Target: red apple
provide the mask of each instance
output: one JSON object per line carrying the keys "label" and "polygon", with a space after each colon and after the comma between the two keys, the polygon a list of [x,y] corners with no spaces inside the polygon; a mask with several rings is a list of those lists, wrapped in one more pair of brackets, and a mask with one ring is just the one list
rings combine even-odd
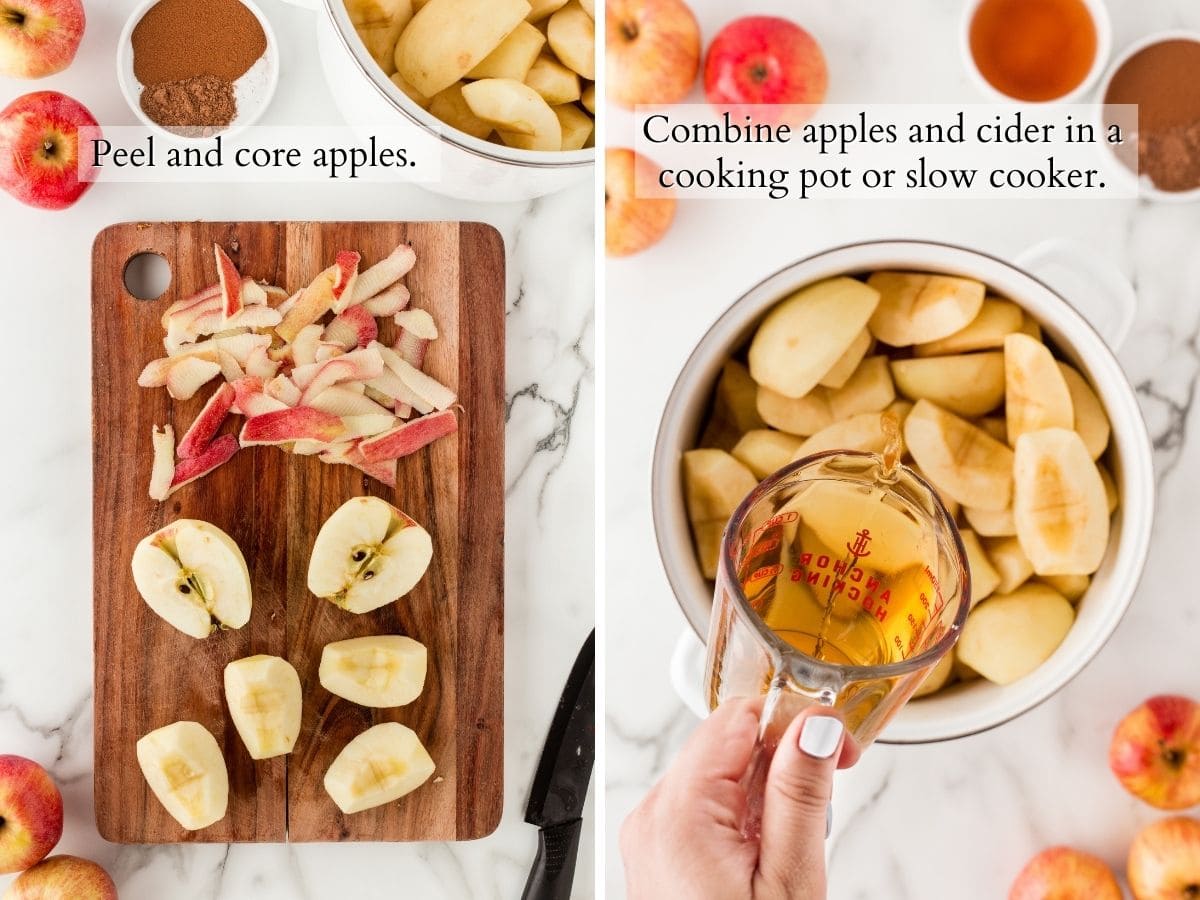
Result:
{"label": "red apple", "polygon": [[[71,97],[52,91],[43,91],[20,96],[0,113],[0,187],[24,203],[46,209],[61,209],[72,206],[91,185],[91,181],[80,179],[80,142],[78,130],[86,126],[96,126],[97,122],[88,109]],[[91,168],[85,156],[82,167],[90,172]]]}
{"label": "red apple", "polygon": [[1117,726],[1110,746],[1109,757],[1110,768],[1127,790],[1154,807],[1170,810],[1180,810],[1200,804],[1200,704],[1184,696],[1160,695],[1151,698],[1128,714]]}
{"label": "red apple", "polygon": [[720,31],[710,45],[706,56],[704,77],[706,98],[720,110],[729,112],[738,121],[747,114],[757,121],[794,124],[803,121],[811,115],[813,109],[771,110],[743,108],[752,105],[818,105],[826,95],[828,76],[825,58],[817,41],[804,29],[785,19],[768,16],[750,16],[733,21]]}
{"label": "red apple", "polygon": [[4,900],[119,900],[116,887],[112,879],[102,867],[88,860],[68,855],[61,855],[46,859],[25,872],[14,881],[4,896]]}
{"label": "red apple", "polygon": [[698,73],[701,49],[699,25],[689,7],[679,0],[608,0],[606,24],[606,76],[608,95],[615,103],[631,108],[639,104],[665,104],[680,101],[690,90]]}
{"label": "red apple", "polygon": [[1122,892],[1114,875],[1105,863],[1090,854],[1065,846],[1057,846],[1045,850],[1033,857],[1020,872],[1010,888],[1008,900],[1122,900]]}
{"label": "red apple", "polygon": [[1174,817],[1157,821],[1143,829],[1134,839],[1128,858],[1127,877],[1136,900],[1194,900],[1200,896],[1200,820],[1184,817]]}
{"label": "red apple", "polygon": [[32,866],[44,858],[60,840],[63,829],[63,804],[59,790],[44,768],[29,759],[12,755],[0,756],[0,873],[19,872]]}
{"label": "red apple", "polygon": [[68,67],[74,58],[85,28],[85,15],[81,0],[0,0],[0,74],[24,78],[38,78],[57,73]]}
{"label": "red apple", "polygon": [[606,251],[608,256],[624,256],[639,252],[660,240],[670,226],[674,216],[676,201],[670,198],[635,197],[635,185],[638,180],[649,181],[657,170],[651,161],[626,148],[610,148],[605,153],[605,217]]}

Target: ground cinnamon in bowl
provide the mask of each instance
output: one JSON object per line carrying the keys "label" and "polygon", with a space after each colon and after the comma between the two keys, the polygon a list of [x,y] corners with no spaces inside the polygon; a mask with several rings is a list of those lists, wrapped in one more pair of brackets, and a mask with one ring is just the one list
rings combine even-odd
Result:
{"label": "ground cinnamon in bowl", "polygon": [[141,96],[141,108],[151,120],[171,130],[194,136],[205,136],[218,132],[232,123],[237,111],[235,91],[232,82],[213,75],[202,76],[153,84],[144,89]]}
{"label": "ground cinnamon in bowl", "polygon": [[1130,54],[1114,71],[1104,98],[1105,104],[1135,104],[1139,106],[1137,140],[1139,171],[1160,191],[1171,193],[1189,192],[1200,188],[1200,41],[1186,37],[1172,37],[1152,42]]}
{"label": "ground cinnamon in bowl", "polygon": [[262,58],[267,49],[267,37],[256,15],[239,0],[158,0],[140,19],[131,33],[134,75],[142,87],[141,108],[152,121],[170,130],[190,134],[209,134],[231,124],[237,115],[235,83]]}

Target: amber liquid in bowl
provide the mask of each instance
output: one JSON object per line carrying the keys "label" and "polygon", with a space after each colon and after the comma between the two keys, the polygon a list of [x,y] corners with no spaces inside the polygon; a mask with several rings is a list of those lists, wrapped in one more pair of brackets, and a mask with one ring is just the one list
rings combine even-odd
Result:
{"label": "amber liquid in bowl", "polygon": [[969,44],[974,63],[985,80],[998,91],[1016,100],[1039,102],[1064,97],[1085,81],[1095,61],[1098,45],[1097,29],[1091,13],[1084,0],[983,0],[976,9],[969,28]]}

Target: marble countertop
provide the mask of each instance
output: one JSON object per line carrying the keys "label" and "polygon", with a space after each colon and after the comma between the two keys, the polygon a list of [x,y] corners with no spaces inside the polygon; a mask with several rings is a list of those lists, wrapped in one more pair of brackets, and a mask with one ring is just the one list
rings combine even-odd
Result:
{"label": "marble countertop", "polygon": [[[29,210],[0,194],[0,268],[7,273],[6,297],[10,320],[22,335],[0,357],[0,380],[11,386],[0,402],[0,417],[11,423],[0,454],[0,576],[6,586],[0,604],[0,752],[26,755],[47,765],[63,790],[67,812],[65,836],[56,851],[91,857],[112,872],[123,900],[298,900],[335,895],[374,900],[394,896],[399,883],[412,898],[518,897],[536,850],[536,832],[522,821],[528,788],[556,702],[579,647],[593,624],[593,476],[594,410],[593,218],[590,180],[566,192],[522,205],[449,201],[415,187],[341,184],[278,186],[98,185],[67,213]],[[502,824],[491,838],[464,844],[121,846],[107,844],[96,834],[92,803],[92,695],[89,362],[89,276],[92,239],[107,224],[131,219],[458,219],[487,221],[503,232],[508,254],[505,804]],[[112,48],[136,0],[88,0],[88,31],[75,64],[64,74],[33,83],[0,78],[0,107],[29,90],[58,89],[86,103],[102,123],[134,123],[117,90]],[[282,47],[284,82],[264,124],[332,124],[340,121],[314,56],[313,14],[276,0],[262,0]],[[576,897],[592,897],[592,820],[590,803],[576,881]],[[0,875],[1,893],[12,878]]]}
{"label": "marble countertop", "polygon": [[[812,252],[856,240],[903,237],[944,240],[1012,258],[1034,242],[1057,236],[1079,239],[1117,263],[1136,285],[1140,304],[1133,330],[1118,355],[1137,394],[1154,442],[1158,509],[1149,561],[1131,609],[1102,654],[1057,696],[1008,725],[975,737],[924,747],[874,746],[855,769],[837,776],[829,900],[954,900],[1002,896],[1028,857],[1050,844],[1068,843],[1098,854],[1121,873],[1130,839],[1156,813],[1124,792],[1107,769],[1107,744],[1118,717],[1154,692],[1197,693],[1196,646],[1200,599],[1189,589],[1195,513],[1200,501],[1200,436],[1192,405],[1200,367],[1200,205],[1159,205],[1130,201],[952,201],[912,203],[879,201],[822,202],[718,201],[682,203],[670,233],[651,251],[607,266],[605,480],[607,569],[606,876],[609,897],[624,895],[616,834],[623,818],[664,770],[696,722],[668,685],[668,661],[684,623],[658,560],[650,512],[649,469],[656,424],[675,376],[698,339],[726,306],[766,274]],[[962,0],[916,0],[912,3],[864,6],[763,0],[753,12],[784,14],[814,31],[831,62],[830,102],[979,102],[961,66],[956,44]],[[1200,26],[1200,9],[1179,0],[1110,1],[1116,50],[1153,31]],[[694,0],[706,40],[736,14],[711,0]],[[614,110],[608,143],[632,145],[631,118]]]}

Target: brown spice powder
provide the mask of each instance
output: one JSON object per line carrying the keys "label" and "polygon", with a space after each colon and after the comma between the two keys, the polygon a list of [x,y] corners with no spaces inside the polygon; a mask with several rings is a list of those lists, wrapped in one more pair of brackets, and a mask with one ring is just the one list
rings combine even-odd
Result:
{"label": "brown spice powder", "polygon": [[1138,104],[1138,155],[1140,171],[1160,190],[1177,192],[1200,188],[1200,42],[1186,39],[1170,39],[1150,45],[1131,56],[1114,74],[1104,100],[1106,104]]}
{"label": "brown spice powder", "polygon": [[237,108],[234,86],[231,82],[213,75],[203,75],[198,77],[149,85],[143,90],[140,100],[142,109],[151,120],[175,132],[192,136],[206,136],[227,127],[236,116]]}
{"label": "brown spice powder", "polygon": [[211,75],[232,82],[247,72],[266,51],[266,36],[256,16],[240,0],[159,0],[139,21],[132,34],[135,77],[145,86]]}

